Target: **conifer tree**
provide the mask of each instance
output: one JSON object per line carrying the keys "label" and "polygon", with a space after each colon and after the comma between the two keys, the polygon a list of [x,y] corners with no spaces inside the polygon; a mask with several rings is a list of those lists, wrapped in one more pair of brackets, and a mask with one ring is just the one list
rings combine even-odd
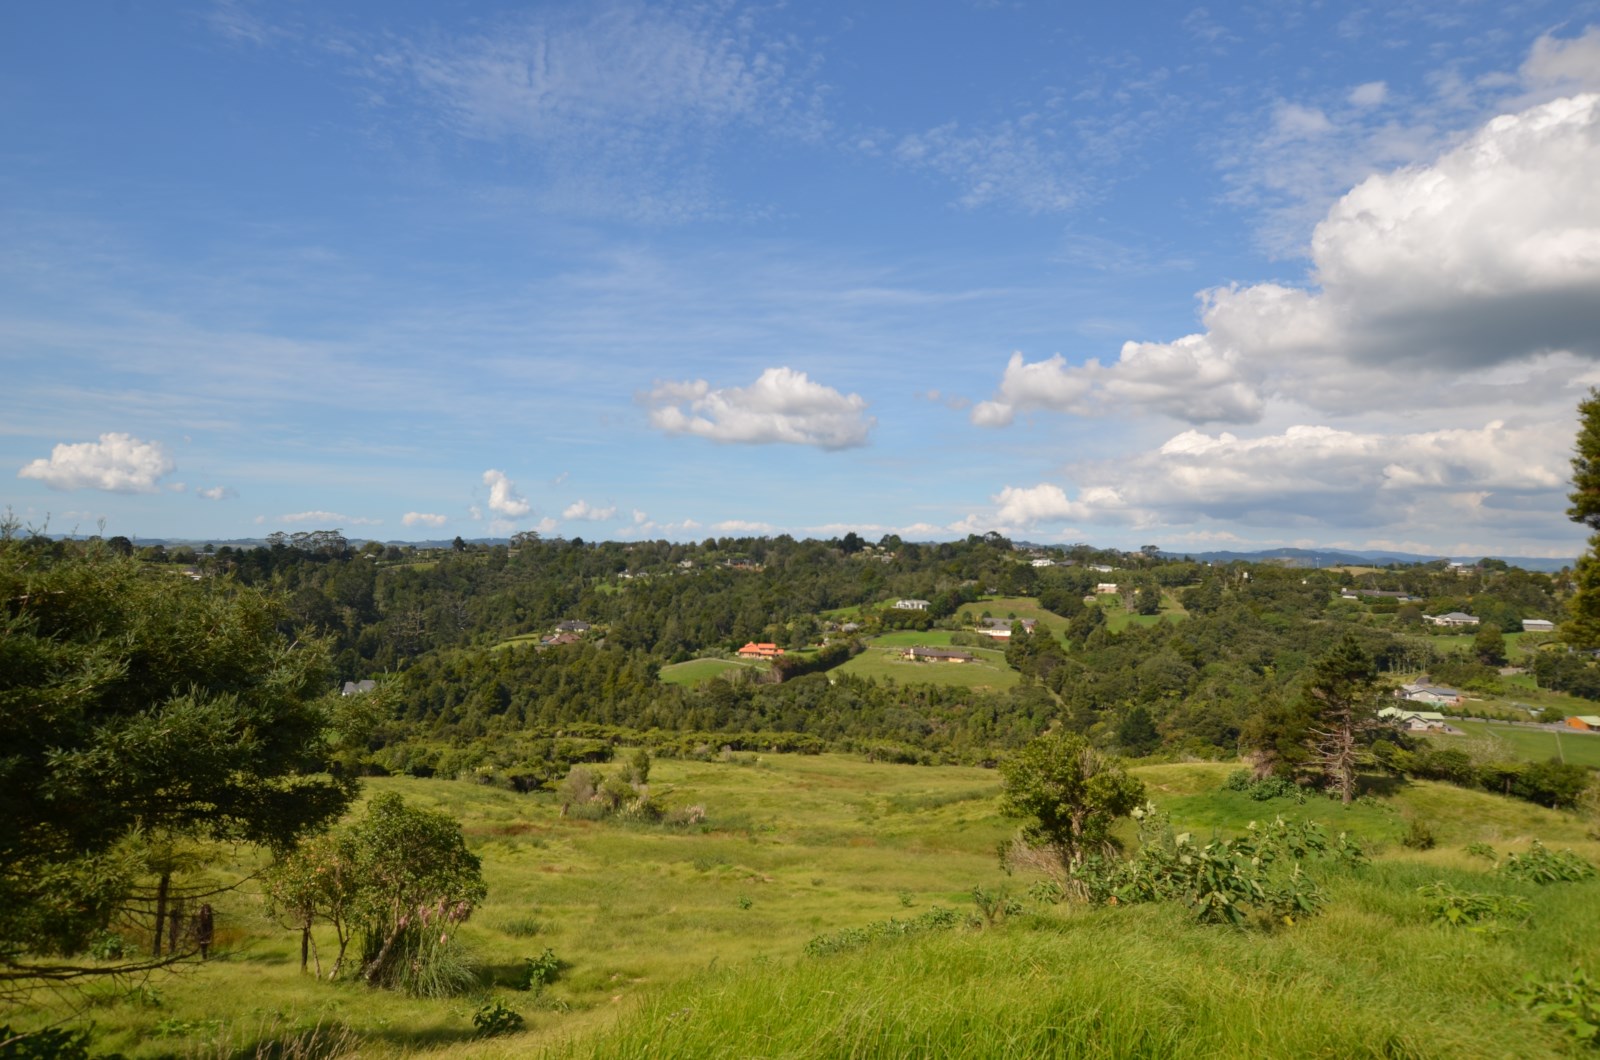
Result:
{"label": "conifer tree", "polygon": [[[1600,531],[1600,390],[1591,389],[1589,397],[1579,404],[1580,425],[1573,458],[1573,490],[1569,497],[1572,503],[1567,513],[1571,519],[1596,531]],[[1561,628],[1562,638],[1575,648],[1588,651],[1600,648],[1600,532],[1589,539],[1587,552],[1578,559],[1575,572],[1577,589],[1569,604],[1570,619]]]}

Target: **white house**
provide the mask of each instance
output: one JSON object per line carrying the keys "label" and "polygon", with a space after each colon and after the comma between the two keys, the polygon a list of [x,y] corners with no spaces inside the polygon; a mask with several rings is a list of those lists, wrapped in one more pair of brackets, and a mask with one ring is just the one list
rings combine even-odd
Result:
{"label": "white house", "polygon": [[1553,632],[1555,627],[1553,621],[1542,619],[1524,619],[1522,622],[1522,628],[1524,632]]}
{"label": "white house", "polygon": [[1452,688],[1418,682],[1403,685],[1399,691],[1400,697],[1411,702],[1424,703],[1431,705],[1460,705],[1464,698],[1461,692]]}
{"label": "white house", "polygon": [[1435,616],[1424,616],[1428,621],[1437,626],[1454,627],[1478,626],[1479,618],[1457,611]]}
{"label": "white house", "polygon": [[1116,583],[1098,583],[1095,588],[1094,592],[1098,595],[1103,595],[1114,594],[1118,592],[1118,587]]}
{"label": "white house", "polygon": [[1397,707],[1385,707],[1378,712],[1379,718],[1395,724],[1408,731],[1419,732],[1454,732],[1445,715],[1436,712],[1404,710]]}
{"label": "white house", "polygon": [[921,611],[926,610],[931,606],[930,601],[918,599],[902,599],[897,601],[893,604],[894,609],[911,610]]}

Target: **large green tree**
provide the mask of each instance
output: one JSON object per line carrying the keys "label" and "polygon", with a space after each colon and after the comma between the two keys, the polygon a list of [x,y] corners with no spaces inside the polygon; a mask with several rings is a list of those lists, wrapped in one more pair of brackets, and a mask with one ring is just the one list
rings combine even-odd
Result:
{"label": "large green tree", "polygon": [[278,630],[285,614],[272,597],[219,580],[196,581],[149,568],[103,544],[62,542],[23,532],[9,519],[0,524],[0,982],[76,978],[91,970],[70,958],[110,923],[138,914],[159,940],[170,873],[178,866],[166,853],[188,844],[226,840],[282,848],[341,814],[352,796],[351,786],[322,773],[330,717],[328,656],[320,643],[293,643]]}
{"label": "large green tree", "polygon": [[1024,819],[1023,838],[1031,847],[1051,849],[1069,869],[1087,855],[1110,845],[1112,826],[1145,800],[1144,784],[1126,773],[1120,760],[1095,750],[1082,735],[1069,732],[1049,732],[1031,741],[999,766],[1005,784],[1000,807],[1003,814]]}

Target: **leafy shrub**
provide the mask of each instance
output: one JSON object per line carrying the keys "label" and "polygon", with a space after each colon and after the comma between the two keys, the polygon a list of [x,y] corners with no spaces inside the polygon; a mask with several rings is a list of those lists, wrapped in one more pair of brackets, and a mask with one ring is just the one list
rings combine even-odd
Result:
{"label": "leafy shrub", "polygon": [[971,896],[979,914],[974,919],[976,925],[992,927],[1009,916],[1019,915],[1023,910],[1022,903],[1008,894],[1005,887],[993,892],[979,885],[972,887]]}
{"label": "leafy shrub", "polygon": [[520,974],[513,985],[519,991],[539,990],[555,980],[561,970],[561,962],[554,954],[552,949],[547,947],[538,957],[525,957]]}
{"label": "leafy shrub", "polygon": [[[10,1025],[0,1025],[0,1060],[89,1060],[91,1054],[89,1049],[90,1031],[49,1028],[32,1032],[15,1031]],[[103,1060],[119,1060],[119,1058],[102,1054]]]}
{"label": "leafy shrub", "polygon": [[1593,982],[1582,970],[1574,970],[1570,980],[1538,982],[1530,979],[1517,996],[1526,1008],[1547,1020],[1561,1025],[1579,1042],[1591,1048],[1600,1049],[1600,983]]}
{"label": "leafy shrub", "polygon": [[1440,881],[1418,888],[1418,894],[1427,900],[1428,908],[1432,918],[1447,925],[1466,927],[1473,930],[1483,930],[1488,922],[1513,921],[1524,925],[1532,916],[1532,904],[1527,898],[1516,895],[1462,891]]}
{"label": "leafy shrub", "polygon": [[1560,882],[1575,882],[1594,877],[1596,872],[1594,865],[1568,849],[1553,853],[1536,840],[1526,854],[1509,854],[1499,867],[1500,871],[1515,879],[1541,884]]}
{"label": "leafy shrub", "polygon": [[1497,862],[1497,856],[1492,846],[1482,842],[1475,842],[1467,845],[1464,849],[1468,856],[1484,859],[1492,863]]}
{"label": "leafy shrub", "polygon": [[1272,775],[1257,780],[1249,770],[1241,769],[1230,772],[1224,784],[1226,790],[1244,793],[1256,801],[1266,801],[1276,798],[1291,798],[1302,804],[1306,801],[1305,789],[1288,777]]}
{"label": "leafy shrub", "polygon": [[472,1021],[480,1036],[489,1037],[521,1031],[525,1024],[524,1017],[505,1003],[503,999],[493,998],[481,1004],[472,1017]]}
{"label": "leafy shrub", "polygon": [[105,961],[120,960],[130,952],[125,939],[120,935],[112,932],[104,932],[91,941],[89,948],[89,955],[97,960]]}
{"label": "leafy shrub", "polygon": [[[1289,924],[1319,911],[1326,900],[1317,885],[1303,873],[1301,862],[1328,854],[1327,834],[1314,822],[1286,822],[1281,816],[1265,826],[1252,822],[1246,836],[1231,840],[1215,840],[1201,847],[1189,833],[1174,835],[1167,817],[1148,805],[1134,813],[1140,820],[1140,849],[1132,859],[1088,858],[1073,871],[1074,880],[1092,900],[1115,905],[1174,900],[1187,906],[1199,922],[1245,926],[1257,918],[1269,923]],[[1342,835],[1334,856],[1351,861],[1351,841]],[[1354,857],[1364,858],[1356,844]]]}
{"label": "leafy shrub", "polygon": [[1426,850],[1433,849],[1436,845],[1437,840],[1431,827],[1426,821],[1419,818],[1413,818],[1410,822],[1407,830],[1400,840],[1401,844],[1409,849],[1420,850]]}

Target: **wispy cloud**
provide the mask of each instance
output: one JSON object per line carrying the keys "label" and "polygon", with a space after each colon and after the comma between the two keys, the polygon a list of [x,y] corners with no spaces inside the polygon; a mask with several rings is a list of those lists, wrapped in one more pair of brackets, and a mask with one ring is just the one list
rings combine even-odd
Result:
{"label": "wispy cloud", "polygon": [[343,525],[364,526],[382,525],[383,519],[352,516],[336,512],[321,510],[312,510],[269,517],[259,517],[255,520],[259,523],[268,521],[291,525],[314,523],[330,528]]}

